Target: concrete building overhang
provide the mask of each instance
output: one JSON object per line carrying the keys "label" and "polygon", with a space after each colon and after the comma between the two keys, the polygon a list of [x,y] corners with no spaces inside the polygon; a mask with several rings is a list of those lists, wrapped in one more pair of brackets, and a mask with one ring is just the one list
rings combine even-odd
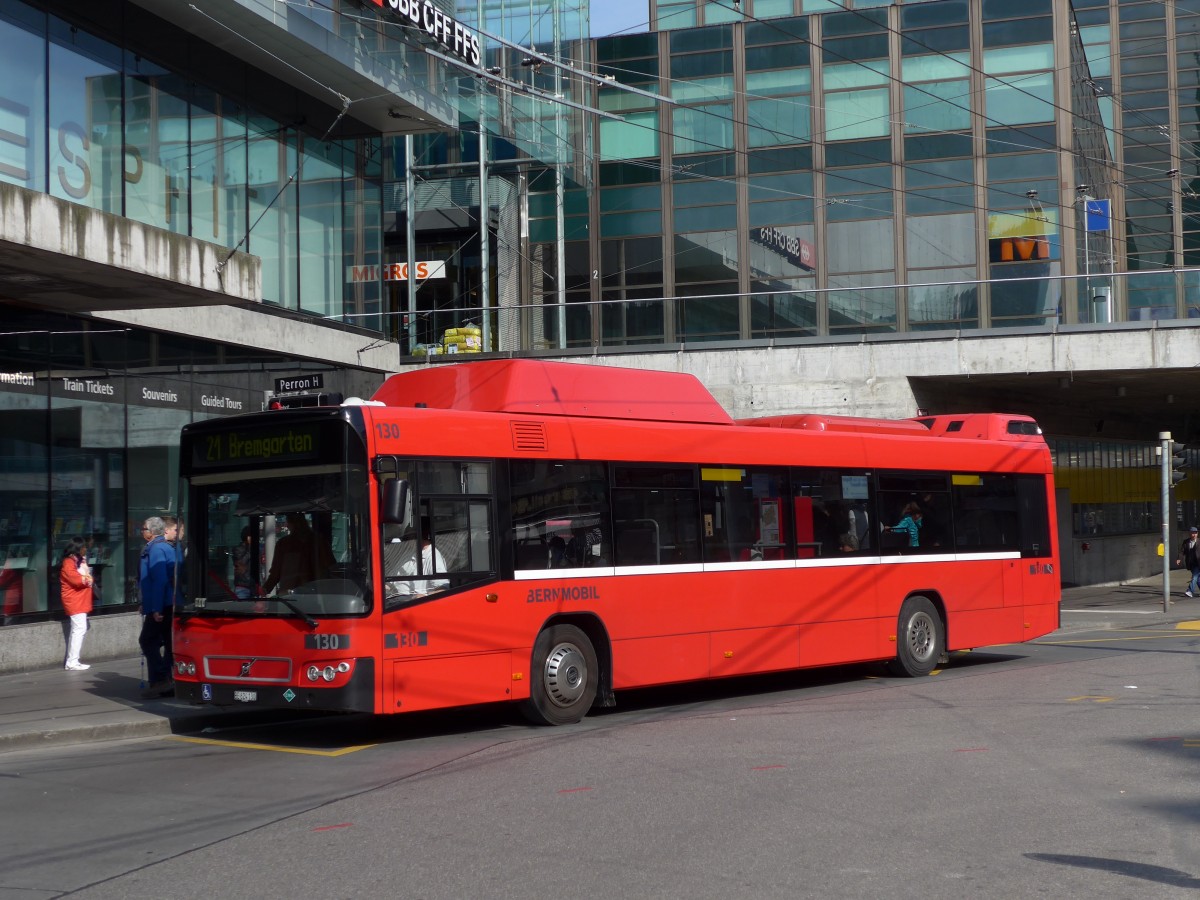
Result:
{"label": "concrete building overhang", "polygon": [[71,313],[152,308],[182,308],[211,305],[256,304],[261,301],[261,261],[257,257],[174,233],[9,184],[0,183],[0,299]]}
{"label": "concrete building overhang", "polygon": [[[400,75],[388,63],[393,54],[370,50],[379,38],[375,28],[366,20],[345,37],[322,26],[296,4],[262,0],[210,0],[184,5],[175,0],[129,0],[133,4],[181,28],[235,57],[337,109],[341,104],[335,93],[350,100],[349,113],[358,121],[381,133],[420,133],[458,128],[458,112],[454,105],[426,89],[414,79]],[[429,73],[428,65],[416,67],[421,74]],[[407,75],[407,61],[398,68]]]}
{"label": "concrete building overhang", "polygon": [[932,412],[990,411],[1023,412],[1034,416],[1046,434],[1124,440],[1154,441],[1160,431],[1170,431],[1175,439],[1194,445],[1200,444],[1200,408],[1192,400],[1200,386],[1200,371],[1191,367],[1172,369],[1123,370],[989,374],[977,376],[951,375],[909,378],[918,408]]}

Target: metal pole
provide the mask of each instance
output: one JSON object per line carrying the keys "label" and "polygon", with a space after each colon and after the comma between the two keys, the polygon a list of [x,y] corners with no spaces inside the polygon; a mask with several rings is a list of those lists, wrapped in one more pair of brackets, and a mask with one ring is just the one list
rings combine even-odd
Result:
{"label": "metal pole", "polygon": [[1093,198],[1086,193],[1081,193],[1080,198],[1085,247],[1084,263],[1085,267],[1085,302],[1088,313],[1088,321],[1092,323],[1098,322],[1095,306],[1091,292],[1090,283],[1090,244],[1088,216],[1088,202]]}
{"label": "metal pole", "polygon": [[1170,543],[1170,493],[1171,471],[1171,431],[1159,432],[1161,463],[1161,494],[1163,557],[1163,611],[1168,612],[1170,604],[1170,569],[1172,554]]}
{"label": "metal pole", "polygon": [[1115,270],[1115,249],[1113,241],[1113,231],[1111,217],[1111,199],[1110,202],[1110,215],[1108,223],[1108,321],[1112,322],[1116,313],[1116,288],[1117,280],[1114,276]]}
{"label": "metal pole", "polygon": [[1097,320],[1095,305],[1091,294],[1090,285],[1090,243],[1087,222],[1087,202],[1085,199],[1084,209],[1085,265],[1085,293],[1089,314],[1089,320],[1094,324]]}
{"label": "metal pole", "polygon": [[414,167],[415,159],[413,135],[406,135],[404,141],[405,164],[406,206],[406,251],[408,270],[408,276],[406,281],[408,320],[408,342],[407,353],[412,353],[418,338],[417,303],[415,221],[416,209],[415,193],[416,181]]}
{"label": "metal pole", "polygon": [[492,349],[491,343],[490,324],[488,313],[490,289],[490,199],[488,195],[488,165],[487,161],[488,145],[487,131],[484,125],[485,110],[481,98],[479,117],[479,219],[481,256],[480,279],[480,308],[481,350],[485,352]]}
{"label": "metal pole", "polygon": [[[555,155],[556,159],[555,172],[557,251],[556,270],[558,318],[558,349],[565,350],[567,345],[567,327],[565,215],[564,206],[565,198],[564,167],[567,158],[564,152],[563,117],[563,105],[556,103],[554,107],[554,117]],[[561,42],[562,38],[561,3],[553,3],[552,8],[552,25],[554,37],[554,59],[560,61],[563,57]],[[563,95],[562,70],[556,66],[554,73],[554,95],[560,99]]]}
{"label": "metal pole", "polygon": [[[560,157],[555,163],[556,233],[556,266],[555,270],[557,318],[557,348],[561,350],[567,347],[566,298],[565,284],[566,280],[565,254],[566,250],[565,231],[565,189],[563,168],[564,164]],[[557,139],[561,134],[557,124],[561,121],[561,112],[555,111],[555,134]]]}

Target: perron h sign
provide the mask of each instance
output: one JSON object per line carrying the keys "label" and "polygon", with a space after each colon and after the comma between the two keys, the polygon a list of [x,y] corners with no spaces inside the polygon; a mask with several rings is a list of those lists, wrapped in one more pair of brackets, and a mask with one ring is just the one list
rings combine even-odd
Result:
{"label": "perron h sign", "polygon": [[323,373],[315,373],[307,375],[274,379],[274,394],[281,394],[315,390],[323,388]]}

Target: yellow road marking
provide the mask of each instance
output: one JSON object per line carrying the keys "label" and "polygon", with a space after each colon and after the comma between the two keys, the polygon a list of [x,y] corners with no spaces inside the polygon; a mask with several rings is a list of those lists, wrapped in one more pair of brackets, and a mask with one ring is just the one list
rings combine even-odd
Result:
{"label": "yellow road marking", "polygon": [[1086,701],[1090,701],[1098,703],[1111,702],[1115,697],[1105,696],[1083,695],[1085,696],[1080,696],[1068,698],[1068,702]]}
{"label": "yellow road marking", "polygon": [[1176,623],[1175,629],[1179,630],[1187,630],[1200,631],[1200,620],[1193,620]]}
{"label": "yellow road marking", "polygon": [[376,746],[375,744],[353,746],[331,750],[321,750],[279,746],[257,743],[233,741],[172,735],[171,739],[184,742],[206,745],[255,750],[269,751],[327,757],[338,757]]}
{"label": "yellow road marking", "polygon": [[1099,643],[1110,643],[1124,641],[1152,640],[1179,637],[1173,632],[1151,635],[1140,635],[1136,637],[1114,637],[1091,639],[1050,641],[1034,641],[1033,643],[1041,645],[1065,645]]}

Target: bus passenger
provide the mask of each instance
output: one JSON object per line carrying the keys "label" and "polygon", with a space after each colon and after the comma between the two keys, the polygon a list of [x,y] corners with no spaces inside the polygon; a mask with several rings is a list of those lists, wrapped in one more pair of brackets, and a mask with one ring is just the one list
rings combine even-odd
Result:
{"label": "bus passenger", "polygon": [[235,596],[239,599],[250,599],[257,594],[257,587],[254,580],[252,568],[253,554],[252,546],[253,530],[249,525],[242,529],[241,536],[241,543],[233,548],[231,553],[234,575],[233,587]]}
{"label": "bus passenger", "polygon": [[897,525],[891,526],[890,531],[908,535],[908,547],[914,548],[919,546],[919,533],[922,526],[923,515],[919,506],[915,501],[911,501],[905,505],[902,513],[903,517]]}
{"label": "bus passenger", "polygon": [[399,581],[388,581],[387,588],[389,595],[403,598],[420,597],[443,590],[449,586],[448,579],[415,578],[419,574],[445,573],[447,569],[445,559],[432,543],[432,528],[429,518],[422,516],[420,524],[420,572],[418,572],[418,552],[416,534],[410,530],[401,541],[393,541],[385,545],[384,552],[385,575],[391,578],[400,577]]}
{"label": "bus passenger", "polygon": [[281,590],[288,591],[322,577],[334,562],[332,551],[312,530],[304,514],[294,511],[286,516],[288,533],[276,543],[268,577],[263,586],[263,593],[269,595],[276,584]]}
{"label": "bus passenger", "polygon": [[551,537],[548,543],[548,548],[549,568],[563,568],[567,566],[567,546],[566,542],[561,535],[556,534]]}

